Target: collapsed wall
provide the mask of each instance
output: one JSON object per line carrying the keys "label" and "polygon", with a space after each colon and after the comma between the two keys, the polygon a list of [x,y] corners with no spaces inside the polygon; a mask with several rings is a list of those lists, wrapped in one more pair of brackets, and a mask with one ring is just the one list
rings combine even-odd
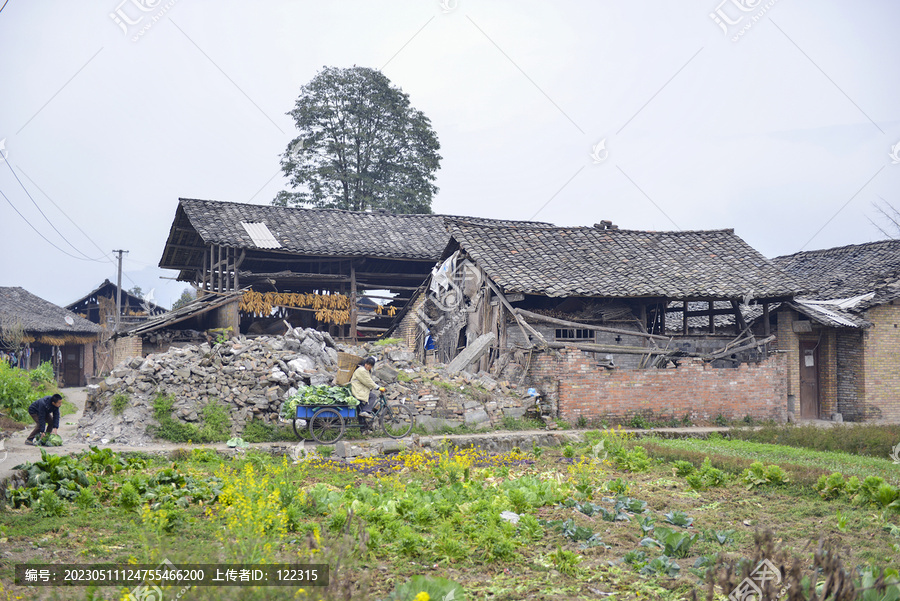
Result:
{"label": "collapsed wall", "polygon": [[248,423],[254,420],[269,424],[278,423],[281,404],[303,386],[333,384],[337,369],[338,349],[363,358],[372,354],[378,361],[374,375],[377,383],[386,385],[388,400],[407,403],[414,410],[418,424],[430,431],[439,431],[465,424],[473,428],[487,428],[498,424],[506,417],[521,418],[532,399],[522,397],[513,383],[493,380],[488,374],[446,376],[440,368],[427,368],[416,362],[413,353],[398,346],[381,346],[373,344],[358,346],[337,345],[329,334],[311,329],[292,328],[283,336],[238,337],[215,344],[192,345],[121,362],[100,385],[88,386],[88,398],[83,417],[79,422],[76,440],[89,443],[106,441],[139,446],[154,441],[146,427],[158,424],[154,416],[154,400],[161,395],[173,397],[172,418],[201,427],[203,409],[210,402],[222,403],[227,411],[233,435],[240,435]]}

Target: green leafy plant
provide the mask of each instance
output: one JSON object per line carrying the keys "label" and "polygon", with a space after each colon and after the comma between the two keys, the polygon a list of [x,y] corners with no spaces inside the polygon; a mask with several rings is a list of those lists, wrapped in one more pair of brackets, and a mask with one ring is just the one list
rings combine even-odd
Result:
{"label": "green leafy plant", "polygon": [[758,486],[767,485],[783,485],[789,482],[789,479],[784,471],[778,465],[772,465],[766,466],[761,462],[753,462],[751,466],[744,471],[741,477],[746,484],[748,490]]}
{"label": "green leafy plant", "polygon": [[296,408],[301,405],[346,405],[350,407],[358,407],[359,401],[351,393],[348,386],[336,386],[320,385],[318,386],[307,386],[302,388],[285,402],[282,408],[282,413],[285,417],[292,418],[296,415]]}
{"label": "green leafy plant", "polygon": [[843,514],[838,510],[836,514],[837,527],[839,531],[844,532],[848,532],[848,523],[847,516]]}
{"label": "green leafy plant", "polygon": [[629,422],[629,427],[637,429],[651,429],[653,425],[644,415],[638,414],[634,414]]}
{"label": "green leafy plant", "polygon": [[645,538],[640,542],[641,546],[652,547],[654,546],[663,549],[665,555],[671,557],[686,557],[690,552],[690,548],[700,535],[696,534],[691,534],[659,526],[655,528],[654,536]]}
{"label": "green leafy plant", "polygon": [[691,462],[682,460],[677,460],[674,462],[675,470],[675,475],[681,477],[685,477],[695,472],[696,468]]}
{"label": "green leafy plant", "polygon": [[578,571],[578,566],[581,562],[583,558],[579,555],[571,551],[565,550],[558,546],[557,550],[548,554],[548,558],[557,571],[563,574],[574,576]]}
{"label": "green leafy plant", "polygon": [[645,535],[653,532],[655,527],[655,517],[648,515],[643,517],[638,517],[637,521],[642,531]]}
{"label": "green leafy plant", "polygon": [[646,575],[663,574],[673,578],[677,576],[680,571],[680,566],[669,557],[665,555],[659,557],[654,559],[645,565],[640,569],[640,573]]}
{"label": "green leafy plant", "polygon": [[141,497],[132,482],[126,482],[122,487],[119,493],[119,505],[126,509],[133,509],[140,505]]}
{"label": "green leafy plant", "polygon": [[718,544],[723,545],[733,541],[734,530],[728,530],[718,531],[710,530],[703,531],[702,539],[709,542],[718,542]]}
{"label": "green leafy plant", "polygon": [[5,361],[0,361],[0,410],[14,420],[24,423],[31,423],[28,413],[28,408],[33,401],[50,394],[57,392],[53,371],[52,364],[48,362],[43,363],[36,369],[28,371],[12,367]]}
{"label": "green leafy plant", "polygon": [[111,404],[114,415],[120,415],[124,411],[127,406],[129,402],[129,397],[125,394],[120,392],[115,394],[112,399],[112,403]]}
{"label": "green leafy plant", "polygon": [[716,468],[712,467],[709,457],[706,457],[701,466],[696,472],[689,474],[686,478],[688,485],[695,490],[705,490],[709,488],[721,486],[727,482],[727,477],[724,472]]}
{"label": "green leafy plant", "polygon": [[43,517],[63,517],[67,512],[66,506],[53,490],[48,489],[44,489],[40,494],[33,508],[37,514]]}
{"label": "green leafy plant", "polygon": [[629,484],[625,479],[621,478],[616,478],[606,483],[606,490],[613,494],[620,495],[626,495],[629,489]]}
{"label": "green leafy plant", "polygon": [[844,477],[841,473],[835,472],[828,476],[822,475],[818,480],[815,486],[815,490],[825,499],[834,499],[841,495],[845,487]]}
{"label": "green leafy plant", "polygon": [[413,576],[410,580],[398,586],[384,601],[407,601],[424,598],[419,596],[423,593],[427,594],[427,598],[437,601],[444,599],[456,601],[465,601],[466,595],[462,586],[455,582],[441,577],[427,576]]}
{"label": "green leafy plant", "polygon": [[689,527],[693,524],[693,518],[688,517],[684,512],[678,511],[677,510],[664,514],[665,521],[669,523],[677,526],[686,528]]}
{"label": "green leafy plant", "polygon": [[623,558],[623,561],[628,564],[633,565],[637,567],[642,567],[646,562],[647,558],[647,554],[642,550],[633,550],[626,553]]}

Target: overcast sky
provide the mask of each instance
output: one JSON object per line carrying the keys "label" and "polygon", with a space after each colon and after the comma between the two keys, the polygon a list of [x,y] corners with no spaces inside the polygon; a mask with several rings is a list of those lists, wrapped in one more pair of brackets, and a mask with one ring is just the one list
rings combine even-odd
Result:
{"label": "overcast sky", "polygon": [[872,202],[900,203],[900,83],[897,57],[900,3],[891,1],[705,0],[478,1],[474,0],[356,1],[91,0],[87,2],[0,0],[0,152],[7,160],[0,164],[0,286],[19,286],[63,306],[117,275],[111,250],[126,249],[124,287],[139,285],[168,307],[186,285],[161,278],[178,275],[157,268],[179,197],[266,204],[287,184],[279,169],[279,156],[296,133],[289,111],[301,87],[324,66],[380,68],[430,118],[443,148],[434,212],[508,219],[538,219],[562,225],[589,225],[607,218],[626,229],[733,229],[767,257],[884,238],[869,220],[880,221]]}

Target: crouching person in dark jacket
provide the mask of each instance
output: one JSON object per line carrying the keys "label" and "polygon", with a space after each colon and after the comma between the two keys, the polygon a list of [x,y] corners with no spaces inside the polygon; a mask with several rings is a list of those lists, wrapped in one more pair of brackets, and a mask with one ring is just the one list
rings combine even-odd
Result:
{"label": "crouching person in dark jacket", "polygon": [[38,435],[42,434],[46,431],[51,434],[56,434],[59,427],[60,413],[60,407],[62,403],[62,395],[58,394],[54,394],[37,400],[30,405],[28,410],[29,414],[36,423],[36,426],[26,439],[25,443],[29,445],[35,445],[34,437]]}

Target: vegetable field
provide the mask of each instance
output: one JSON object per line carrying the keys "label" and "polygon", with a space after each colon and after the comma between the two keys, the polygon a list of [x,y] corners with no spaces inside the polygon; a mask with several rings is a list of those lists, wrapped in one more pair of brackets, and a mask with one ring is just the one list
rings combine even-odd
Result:
{"label": "vegetable field", "polygon": [[[294,563],[327,564],[331,570],[328,587],[162,588],[167,599],[183,592],[182,599],[685,599],[727,596],[766,559],[776,566],[784,599],[811,599],[817,588],[827,597],[830,579],[838,573],[861,592],[833,594],[828,598],[888,601],[900,593],[895,569],[900,552],[900,504],[894,475],[900,471],[887,457],[877,467],[886,477],[833,475],[807,455],[774,445],[783,461],[731,462],[728,441],[669,441],[637,439],[609,431],[586,433],[586,443],[558,448],[525,448],[494,455],[466,448],[408,449],[397,454],[344,462],[314,453],[300,462],[251,452],[226,459],[205,448],[182,449],[169,458],[118,455],[99,449],[66,459],[46,454],[40,463],[28,466],[29,487],[15,491],[0,515],[0,538],[9,552],[0,566],[1,598],[128,599],[129,589],[110,587],[51,589],[13,585],[12,568],[15,563]],[[830,468],[838,454],[829,452],[821,462]]]}

